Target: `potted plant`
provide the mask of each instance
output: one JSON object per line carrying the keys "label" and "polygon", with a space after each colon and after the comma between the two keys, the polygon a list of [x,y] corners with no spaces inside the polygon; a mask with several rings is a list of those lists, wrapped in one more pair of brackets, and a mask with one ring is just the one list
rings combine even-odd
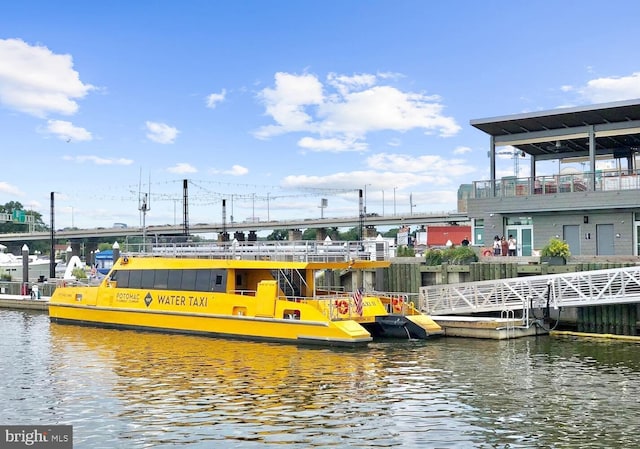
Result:
{"label": "potted plant", "polygon": [[562,265],[566,264],[566,260],[570,257],[569,244],[558,238],[551,238],[547,244],[542,248],[541,253],[540,261],[549,263],[551,265]]}

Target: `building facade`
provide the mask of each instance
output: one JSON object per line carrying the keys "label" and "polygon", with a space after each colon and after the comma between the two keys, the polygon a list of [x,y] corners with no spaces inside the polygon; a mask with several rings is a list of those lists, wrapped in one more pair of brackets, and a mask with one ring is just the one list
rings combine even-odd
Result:
{"label": "building facade", "polygon": [[[485,119],[472,120],[471,125],[489,135],[490,179],[473,182],[466,202],[467,213],[473,224],[474,244],[489,246],[495,235],[514,235],[518,243],[518,255],[525,256],[532,255],[554,237],[564,240],[569,244],[572,255],[600,256],[619,255],[640,255],[640,171],[637,167],[637,154],[640,150],[640,99],[576,108],[569,108]],[[505,147],[519,159],[520,165],[528,160],[527,177],[520,172],[508,177],[496,177],[496,155]],[[537,175],[541,164],[557,168],[556,173]],[[575,169],[575,165],[581,165],[582,169]]]}

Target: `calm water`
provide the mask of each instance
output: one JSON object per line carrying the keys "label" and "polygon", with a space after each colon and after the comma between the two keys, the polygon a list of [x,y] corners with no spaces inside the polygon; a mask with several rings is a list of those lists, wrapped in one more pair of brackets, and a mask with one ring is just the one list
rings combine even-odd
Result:
{"label": "calm water", "polygon": [[637,447],[640,441],[640,348],[635,343],[546,337],[504,342],[466,339],[375,343],[365,350],[336,350],[80,327],[50,323],[47,315],[28,312],[0,310],[0,381],[0,424],[72,424],[76,448],[158,448],[179,447],[208,448],[386,448],[624,448]]}

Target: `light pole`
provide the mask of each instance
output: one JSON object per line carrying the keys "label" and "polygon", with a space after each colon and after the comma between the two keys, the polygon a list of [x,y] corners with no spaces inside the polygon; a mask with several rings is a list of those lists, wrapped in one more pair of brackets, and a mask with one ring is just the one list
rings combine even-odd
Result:
{"label": "light pole", "polygon": [[386,215],[385,214],[385,206],[384,193],[384,189],[382,189],[382,216]]}
{"label": "light pole", "polygon": [[371,186],[371,184],[365,184],[364,189],[364,209],[363,209],[365,216],[367,212],[367,186]]}
{"label": "light pole", "polygon": [[395,185],[393,188],[393,211],[394,217],[396,214],[396,191],[397,187]]}
{"label": "light pole", "polygon": [[55,236],[54,201],[54,193],[56,192],[51,192],[50,195],[50,242],[50,271],[49,275],[50,279],[55,279]]}

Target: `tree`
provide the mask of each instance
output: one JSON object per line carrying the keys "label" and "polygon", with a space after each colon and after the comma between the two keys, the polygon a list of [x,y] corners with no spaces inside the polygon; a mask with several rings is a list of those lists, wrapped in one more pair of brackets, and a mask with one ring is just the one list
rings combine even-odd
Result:
{"label": "tree", "polygon": [[[4,222],[0,222],[0,233],[25,233],[31,231],[30,224],[32,221],[33,225],[33,231],[47,231],[48,227],[44,223],[42,219],[42,215],[38,212],[31,210],[25,210],[22,204],[16,201],[11,201],[3,205],[0,205],[0,213],[11,215],[13,221]],[[32,220],[28,217],[32,217]]]}
{"label": "tree", "polygon": [[278,241],[287,240],[288,238],[288,231],[285,229],[276,229],[270,234],[265,238],[268,240],[274,240]]}

